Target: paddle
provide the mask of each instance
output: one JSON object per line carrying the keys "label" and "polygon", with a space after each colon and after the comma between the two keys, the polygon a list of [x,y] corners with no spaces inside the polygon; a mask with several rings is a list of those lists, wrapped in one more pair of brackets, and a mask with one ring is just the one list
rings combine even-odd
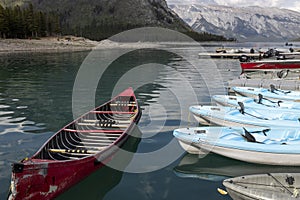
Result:
{"label": "paddle", "polygon": [[263,95],[259,93],[258,96],[259,100],[258,98],[258,104],[262,104]]}
{"label": "paddle", "polygon": [[259,93],[258,96],[258,102],[256,103],[261,104],[267,106],[268,106],[270,105],[262,104],[262,101],[263,99],[275,104],[276,102],[277,104],[280,108],[280,103],[284,102],[280,100],[277,102],[271,100],[263,97],[263,95]]}
{"label": "paddle", "polygon": [[264,120],[268,120],[268,118],[259,117],[246,112],[245,111],[245,107],[243,103],[242,102],[238,102],[238,106],[239,105],[241,109],[239,110],[241,114],[244,114],[242,115],[246,114],[253,117]]}
{"label": "paddle", "polygon": [[291,93],[291,91],[287,91],[276,89],[274,85],[272,83],[270,86],[270,90],[272,93],[276,93],[274,92],[276,91],[286,94]]}
{"label": "paddle", "polygon": [[259,143],[261,142],[257,142],[254,136],[247,130],[243,127],[245,134],[246,135],[241,134],[243,138],[244,137],[247,141],[248,142]]}
{"label": "paddle", "polygon": [[249,133],[261,133],[261,132],[266,136],[267,136],[266,132],[268,132],[272,129],[263,129],[265,130],[257,131],[252,131]]}

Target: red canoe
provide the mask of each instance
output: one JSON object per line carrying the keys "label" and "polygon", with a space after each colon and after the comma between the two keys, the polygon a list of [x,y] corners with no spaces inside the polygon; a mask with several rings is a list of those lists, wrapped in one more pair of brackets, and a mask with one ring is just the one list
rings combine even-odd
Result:
{"label": "red canoe", "polygon": [[254,71],[261,71],[274,70],[293,69],[300,69],[300,60],[295,60],[292,59],[288,60],[267,60],[259,61],[245,62],[241,62],[240,64],[243,72]]}
{"label": "red canoe", "polygon": [[118,149],[124,145],[135,125],[139,120],[142,114],[132,88],[128,88],[110,101],[85,114],[63,128],[52,136],[31,158],[27,158],[18,163],[12,164],[12,178],[9,199],[14,200],[42,200],[53,199],[84,178],[110,161],[114,156]]}

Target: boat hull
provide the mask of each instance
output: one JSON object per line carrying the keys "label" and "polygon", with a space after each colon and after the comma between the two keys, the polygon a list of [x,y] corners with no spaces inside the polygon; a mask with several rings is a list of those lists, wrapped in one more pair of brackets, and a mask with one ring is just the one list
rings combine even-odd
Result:
{"label": "boat hull", "polygon": [[[246,129],[239,127],[195,127],[197,128],[175,129],[173,135],[180,141],[180,144],[184,143],[189,144],[194,148],[198,148],[202,152],[211,152],[226,157],[246,162],[260,164],[283,166],[300,166],[300,162],[299,133],[298,129],[273,129],[253,128],[247,130],[248,134],[253,138],[250,140],[248,135],[248,140],[245,139]],[[197,151],[193,149],[192,153],[197,153]]]}
{"label": "boat hull", "polygon": [[300,69],[300,61],[298,60],[274,60],[276,61],[272,61],[266,62],[267,61],[261,62],[258,61],[254,62],[241,62],[240,65],[242,69],[243,72],[261,71],[270,70],[295,69]]}
{"label": "boat hull", "polygon": [[233,178],[227,179],[222,182],[231,197],[235,200],[283,200],[283,199],[287,200],[298,199],[299,197],[298,193],[299,183],[299,173],[272,173],[274,174],[267,173],[269,174],[253,175],[244,176]]}
{"label": "boat hull", "polygon": [[[56,197],[86,177],[90,174],[99,169],[112,160],[120,147],[118,146],[113,146],[112,148],[108,149],[100,154],[75,161],[47,162],[40,160],[30,159],[22,163],[17,163],[13,165],[13,172],[12,178],[13,182],[13,186],[18,193],[13,199],[16,200],[29,200],[52,199]],[[123,141],[120,145],[124,144],[124,142],[128,139],[129,135],[124,135]],[[22,167],[22,171],[17,171]]]}
{"label": "boat hull", "polygon": [[108,163],[114,158],[119,150],[125,146],[133,131],[142,116],[134,94],[132,88],[128,88],[110,101],[83,115],[64,127],[56,133],[30,158],[26,158],[12,165],[12,177],[9,200],[48,200],[56,197],[68,189]]}
{"label": "boat hull", "polygon": [[[255,128],[265,127],[267,126],[262,124],[260,125],[250,124],[245,123],[241,123],[230,120],[228,120],[224,118],[220,118],[213,116],[204,116],[198,115],[194,113],[193,114],[193,115],[198,122],[200,123],[204,121],[208,121],[211,123],[208,125],[215,125],[231,127],[242,127],[240,126]],[[205,125],[207,124],[202,124]]]}
{"label": "boat hull", "polygon": [[270,165],[291,166],[300,166],[300,154],[288,154],[270,153],[254,151],[249,151],[231,148],[227,148],[218,146],[216,145],[214,146],[209,144],[201,143],[202,144],[198,146],[199,148],[200,149],[210,151],[217,154],[234,159],[239,160],[246,162],[253,163]]}
{"label": "boat hull", "polygon": [[198,147],[199,146],[194,146],[193,144],[182,140],[178,140],[179,143],[182,148],[186,151],[191,154],[195,154],[199,155],[203,154],[207,154],[207,150],[206,152],[205,150]]}

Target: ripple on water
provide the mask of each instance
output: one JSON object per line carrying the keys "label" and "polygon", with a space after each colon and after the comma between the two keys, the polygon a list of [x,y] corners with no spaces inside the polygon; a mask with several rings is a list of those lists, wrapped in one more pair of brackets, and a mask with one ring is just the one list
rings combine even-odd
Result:
{"label": "ripple on water", "polygon": [[15,113],[12,111],[0,111],[0,116],[11,115]]}
{"label": "ripple on water", "polygon": [[15,108],[20,109],[27,109],[29,107],[27,106],[18,106]]}
{"label": "ripple on water", "polygon": [[[0,109],[10,108],[9,107],[11,106],[5,105],[0,105]],[[1,100],[1,99],[0,98],[0,100]]]}

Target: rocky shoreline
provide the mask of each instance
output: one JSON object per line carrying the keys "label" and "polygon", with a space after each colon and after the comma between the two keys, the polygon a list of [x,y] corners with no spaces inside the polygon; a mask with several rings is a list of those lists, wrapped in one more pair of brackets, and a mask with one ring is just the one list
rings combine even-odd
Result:
{"label": "rocky shoreline", "polygon": [[91,50],[97,46],[99,42],[86,39],[86,38],[70,36],[66,36],[62,37],[48,37],[37,39],[0,39],[0,54],[11,53],[34,52],[62,52],[71,51],[69,52],[76,51],[86,51]]}
{"label": "rocky shoreline", "polygon": [[0,54],[8,54],[32,52],[46,53],[65,52],[87,51],[103,49],[126,48],[152,48],[161,47],[162,45],[158,43],[143,42],[125,43],[120,43],[108,40],[98,41],[94,41],[84,38],[80,37],[68,36],[62,37],[49,37],[37,39],[0,39]]}

